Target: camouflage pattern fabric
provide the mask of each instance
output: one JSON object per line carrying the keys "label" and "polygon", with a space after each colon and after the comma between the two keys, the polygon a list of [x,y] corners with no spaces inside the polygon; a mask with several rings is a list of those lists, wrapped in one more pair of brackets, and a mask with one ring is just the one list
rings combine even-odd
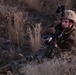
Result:
{"label": "camouflage pattern fabric", "polygon": [[45,34],[50,35],[51,33],[51,32],[58,36],[56,39],[58,45],[61,49],[61,51],[71,51],[73,48],[75,51],[76,45],[76,28],[74,24],[70,29],[64,29],[61,27],[61,23],[60,23],[55,26],[57,27],[48,27],[47,30],[46,30],[44,35],[47,35]]}

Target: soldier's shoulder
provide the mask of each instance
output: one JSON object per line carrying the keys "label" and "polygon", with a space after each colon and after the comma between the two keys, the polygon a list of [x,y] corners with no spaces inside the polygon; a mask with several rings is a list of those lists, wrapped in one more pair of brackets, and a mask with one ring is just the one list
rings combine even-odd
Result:
{"label": "soldier's shoulder", "polygon": [[76,26],[74,25],[72,29],[71,35],[76,36]]}
{"label": "soldier's shoulder", "polygon": [[55,33],[55,30],[58,25],[59,27],[60,21],[54,21],[51,26],[49,23],[49,25],[43,28],[42,33],[43,34],[48,34]]}
{"label": "soldier's shoulder", "polygon": [[76,29],[76,22],[73,27],[73,29]]}
{"label": "soldier's shoulder", "polygon": [[76,25],[74,25],[73,28],[73,32],[76,33]]}

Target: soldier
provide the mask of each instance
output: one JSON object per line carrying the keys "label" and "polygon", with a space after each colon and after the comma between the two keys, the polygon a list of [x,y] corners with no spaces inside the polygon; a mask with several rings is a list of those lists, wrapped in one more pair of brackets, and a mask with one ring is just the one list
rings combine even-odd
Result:
{"label": "soldier", "polygon": [[[46,33],[47,35],[46,36],[49,36],[51,35],[51,33],[55,35],[57,42],[58,47],[62,48],[61,49],[61,51],[69,51],[76,48],[76,29],[75,25],[76,21],[76,15],[74,11],[70,10],[64,10],[64,16],[61,17],[61,19],[60,23],[56,25],[57,26],[50,28],[49,26],[47,30],[46,29]],[[45,35],[43,36],[44,38]]]}

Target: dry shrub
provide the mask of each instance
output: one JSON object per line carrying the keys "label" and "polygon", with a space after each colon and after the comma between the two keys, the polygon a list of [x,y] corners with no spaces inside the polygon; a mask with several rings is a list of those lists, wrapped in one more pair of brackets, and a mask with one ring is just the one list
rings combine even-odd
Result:
{"label": "dry shrub", "polygon": [[8,12],[17,11],[17,7],[13,7],[6,5],[7,6],[3,5],[0,5],[0,14],[1,12],[3,16],[6,17]]}
{"label": "dry shrub", "polygon": [[[6,1],[2,0],[0,1],[3,5],[5,3],[7,5],[13,6],[17,6],[18,7],[25,10],[26,8],[31,9],[37,10],[37,11],[47,15],[52,15],[50,16],[56,17],[55,10],[56,12],[57,7],[61,5],[65,5],[67,9],[71,9],[72,5],[72,4],[71,0],[12,0],[14,1],[8,0],[4,0]],[[21,6],[22,7],[20,7],[20,6]]]}
{"label": "dry shrub", "polygon": [[[32,62],[26,65],[27,64],[22,65],[22,66],[19,70],[22,75],[76,75],[76,57],[74,55],[70,54],[71,55],[65,54],[64,53],[62,57],[57,59],[58,58],[50,59],[52,60],[47,60],[45,59],[43,64],[37,64],[34,62]],[[67,55],[67,56],[66,57],[66,55]]]}
{"label": "dry shrub", "polygon": [[23,27],[24,23],[23,20],[24,22],[23,17],[23,13],[21,12],[13,12],[11,13],[13,14],[9,13],[8,22],[8,27],[9,37],[12,42],[13,43],[19,46],[21,46],[23,42],[24,38],[23,37]]}
{"label": "dry shrub", "polygon": [[15,6],[19,4],[18,1],[19,0],[0,0],[0,4],[5,5]]}
{"label": "dry shrub", "polygon": [[41,0],[24,0],[27,5],[32,8],[38,10],[39,8],[39,1]]}
{"label": "dry shrub", "polygon": [[56,13],[57,12],[55,12],[58,7],[58,6],[63,5],[67,6],[66,7],[66,9],[70,9],[71,7],[71,0],[61,0],[63,1],[59,0],[23,0],[24,3],[28,6],[29,6],[28,9],[33,9],[45,15],[51,15],[52,18],[57,18]]}
{"label": "dry shrub", "polygon": [[39,49],[41,45],[41,26],[40,25],[42,24],[36,24],[35,28],[34,26],[32,30],[29,26],[28,31],[29,29],[30,42],[32,50],[33,51],[35,51]]}
{"label": "dry shrub", "polygon": [[14,24],[15,34],[15,38],[17,42],[18,46],[22,46],[21,45],[23,42],[23,16],[22,12],[16,12],[18,13],[14,13]]}

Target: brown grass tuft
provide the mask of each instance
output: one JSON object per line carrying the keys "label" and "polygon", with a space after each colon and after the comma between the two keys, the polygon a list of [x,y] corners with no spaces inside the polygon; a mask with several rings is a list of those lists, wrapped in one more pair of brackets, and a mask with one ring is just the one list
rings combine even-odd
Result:
{"label": "brown grass tuft", "polygon": [[19,68],[20,73],[23,75],[76,75],[76,64],[75,66],[76,62],[76,58],[74,55],[70,54],[69,56],[67,52],[65,55],[64,53],[62,57],[57,59],[58,58],[56,58],[49,60],[45,59],[44,62],[45,63],[39,64],[34,63],[36,62],[32,62],[26,65],[27,64],[23,64],[21,68],[20,70]]}
{"label": "brown grass tuft", "polygon": [[35,51],[39,49],[41,45],[41,26],[40,25],[42,24],[36,24],[35,28],[34,26],[32,30],[29,26],[28,30],[29,30],[30,41],[32,49],[32,51]]}
{"label": "brown grass tuft", "polygon": [[21,46],[23,42],[23,24],[24,26],[23,20],[23,16],[22,12],[13,12],[11,15],[9,12],[8,25],[9,37],[11,41],[15,44],[19,46]]}
{"label": "brown grass tuft", "polygon": [[28,6],[34,9],[37,9],[38,11],[39,7],[39,1],[41,0],[26,0],[26,2],[25,0],[26,4],[30,5]]}

